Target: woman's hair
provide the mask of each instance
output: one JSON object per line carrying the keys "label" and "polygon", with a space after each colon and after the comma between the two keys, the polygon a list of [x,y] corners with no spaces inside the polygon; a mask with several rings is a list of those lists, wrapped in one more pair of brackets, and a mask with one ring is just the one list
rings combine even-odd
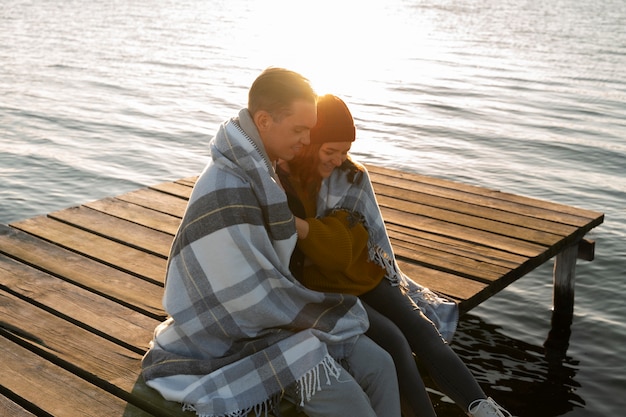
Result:
{"label": "woman's hair", "polygon": [[[320,161],[320,150],[324,143],[333,142],[354,142],[356,134],[353,118],[345,102],[338,97],[331,94],[327,94],[318,98],[317,105],[317,121],[310,133],[310,144],[306,146],[288,163],[290,173],[308,193],[318,193],[322,180],[318,168]],[[354,163],[348,154],[346,160],[337,168],[347,172],[348,180],[352,183],[358,183],[361,179],[363,169]]]}
{"label": "woman's hair", "polygon": [[294,101],[299,100],[304,100],[316,104],[317,96],[308,79],[296,72],[282,68],[270,67],[263,71],[256,79],[253,83],[249,91],[248,98],[248,110],[253,117],[256,112],[263,110],[268,112],[275,121],[279,122],[284,117],[288,116]]}

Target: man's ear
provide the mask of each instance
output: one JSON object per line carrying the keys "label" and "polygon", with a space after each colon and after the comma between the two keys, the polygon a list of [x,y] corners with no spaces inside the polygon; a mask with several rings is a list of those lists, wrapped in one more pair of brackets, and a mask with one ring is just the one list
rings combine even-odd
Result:
{"label": "man's ear", "polygon": [[259,132],[264,131],[270,126],[272,121],[273,121],[271,116],[268,112],[263,110],[258,110],[253,117],[254,122]]}

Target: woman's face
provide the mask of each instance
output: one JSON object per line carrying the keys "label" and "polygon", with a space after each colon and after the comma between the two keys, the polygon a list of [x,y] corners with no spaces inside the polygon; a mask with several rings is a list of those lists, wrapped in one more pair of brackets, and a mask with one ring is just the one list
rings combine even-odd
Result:
{"label": "woman's face", "polygon": [[319,150],[319,158],[318,171],[321,177],[325,178],[329,177],[334,169],[342,164],[346,159],[352,144],[349,140],[342,142],[328,142],[322,144]]}

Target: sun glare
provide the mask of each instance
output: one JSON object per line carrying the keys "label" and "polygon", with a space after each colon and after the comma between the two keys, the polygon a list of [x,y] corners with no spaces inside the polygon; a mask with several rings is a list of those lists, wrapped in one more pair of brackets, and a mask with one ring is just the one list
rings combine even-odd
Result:
{"label": "sun glare", "polygon": [[255,2],[250,7],[251,25],[256,25],[252,41],[260,45],[255,56],[249,57],[261,67],[272,65],[287,67],[300,72],[310,78],[319,93],[349,94],[367,89],[366,95],[376,93],[376,81],[400,78],[407,58],[420,57],[423,51],[418,49],[427,44],[419,39],[427,38],[427,30],[424,25],[415,25],[402,15],[394,11],[394,2],[373,2],[365,3],[358,1],[321,0],[313,2],[272,1],[273,7],[267,7],[267,3]]}
{"label": "sun glare", "polygon": [[398,0],[390,0],[383,2],[366,2],[351,0],[321,0],[313,2],[299,2],[283,0],[270,0],[266,2],[246,2],[248,9],[244,14],[246,21],[241,23],[251,32],[249,37],[230,39],[242,51],[254,51],[247,57],[251,69],[261,69],[270,66],[279,66],[295,70],[309,78],[318,94],[332,93],[346,99],[354,115],[360,138],[353,150],[366,154],[376,154],[378,158],[394,160],[404,150],[380,139],[385,137],[384,123],[396,126],[411,125],[412,121],[405,123],[406,115],[401,112],[394,114],[394,108],[406,109],[406,103],[397,104],[406,97],[406,88],[420,90],[422,85],[430,85],[442,76],[439,57],[444,53],[433,34],[436,23],[431,21],[429,16],[400,4]]}

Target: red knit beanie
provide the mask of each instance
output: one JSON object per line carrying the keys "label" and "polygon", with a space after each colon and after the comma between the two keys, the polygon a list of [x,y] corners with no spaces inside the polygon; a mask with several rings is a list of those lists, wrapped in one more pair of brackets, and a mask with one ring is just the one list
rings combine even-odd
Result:
{"label": "red knit beanie", "polygon": [[318,98],[317,107],[317,122],[310,132],[310,140],[311,144],[319,144],[329,142],[351,142],[355,140],[356,136],[356,132],[352,116],[346,104],[339,98],[331,94],[327,94]]}

